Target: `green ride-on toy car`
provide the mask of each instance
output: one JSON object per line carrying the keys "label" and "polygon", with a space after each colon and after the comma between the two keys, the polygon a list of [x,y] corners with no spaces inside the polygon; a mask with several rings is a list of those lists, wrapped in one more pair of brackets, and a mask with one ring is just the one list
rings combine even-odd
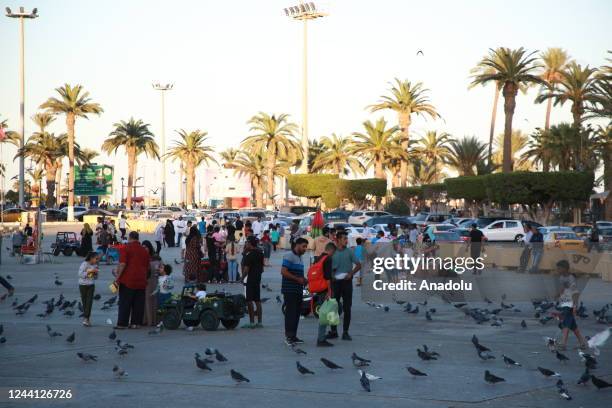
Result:
{"label": "green ride-on toy car", "polygon": [[240,294],[229,294],[216,292],[207,295],[205,299],[198,301],[188,296],[195,293],[195,286],[188,285],[183,288],[180,298],[172,298],[162,305],[160,305],[161,320],[165,328],[172,330],[178,329],[182,321],[187,327],[193,327],[200,324],[204,330],[211,331],[217,330],[220,323],[227,329],[233,329],[237,327],[242,317],[244,317],[246,310],[246,304],[245,297]]}

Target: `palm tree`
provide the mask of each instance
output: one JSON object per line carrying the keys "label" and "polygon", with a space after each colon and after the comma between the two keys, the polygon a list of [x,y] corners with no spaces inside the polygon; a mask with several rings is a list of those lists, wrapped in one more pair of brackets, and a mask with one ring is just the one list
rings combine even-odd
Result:
{"label": "palm tree", "polygon": [[274,207],[274,191],[275,169],[278,160],[284,160],[290,162],[295,162],[301,158],[301,148],[296,138],[297,125],[288,121],[289,117],[287,114],[271,115],[260,111],[247,122],[250,126],[250,130],[253,134],[243,140],[242,145],[243,149],[252,152],[264,152],[267,159],[267,175],[266,179],[267,187],[267,206]]}
{"label": "palm tree", "polygon": [[[612,124],[612,58],[605,59],[611,64],[610,65],[602,66],[599,70],[596,82],[594,85],[595,94],[591,98],[590,103],[587,107],[591,118],[598,118],[607,119],[609,124]],[[607,52],[612,55],[612,50]]]}
{"label": "palm tree", "polygon": [[[513,130],[511,137],[511,167],[512,171],[519,170],[527,170],[531,168],[531,162],[523,157],[521,154],[528,145],[528,137],[523,134],[521,130]],[[493,163],[498,166],[502,164],[503,158],[503,152],[504,134],[500,133],[496,137],[494,141],[494,146]]]}
{"label": "palm tree", "polygon": [[76,155],[76,159],[79,165],[79,166],[84,167],[91,165],[91,164],[99,154],[96,150],[88,148],[83,148],[85,149],[80,150],[80,154]]}
{"label": "palm tree", "polygon": [[434,183],[437,183],[442,177],[443,166],[450,157],[449,143],[451,140],[450,134],[444,132],[440,133],[436,131],[428,131],[422,138],[418,140],[416,147],[414,148],[416,156],[417,155],[421,157],[419,158],[429,165],[435,170]]}
{"label": "palm tree", "polygon": [[485,152],[487,148],[487,144],[483,143],[474,136],[465,136],[458,140],[451,140],[449,144],[449,155],[447,160],[447,164],[458,172],[460,176],[472,176],[476,175],[478,166],[485,158]]}
{"label": "palm tree", "polygon": [[226,168],[233,168],[234,164],[234,163],[240,152],[238,149],[233,148],[229,148],[224,151],[220,152],[220,157],[223,161],[223,167]]}
{"label": "palm tree", "polygon": [[417,158],[413,158],[410,162],[409,171],[409,178],[410,184],[417,186],[422,185],[431,184],[436,182],[436,171],[433,166],[427,163],[422,160]]}
{"label": "palm tree", "polygon": [[[314,163],[316,158],[324,151],[324,147],[321,141],[314,139],[309,140],[308,159],[308,169],[309,173],[314,172]],[[299,167],[301,164],[301,160],[296,161],[296,167]]]}
{"label": "palm tree", "polygon": [[184,165],[187,182],[186,185],[186,195],[185,200],[186,204],[191,205],[195,204],[195,196],[194,192],[196,169],[203,163],[207,164],[211,161],[217,163],[213,156],[214,149],[207,144],[207,132],[199,130],[188,132],[184,130],[176,131],[180,137],[180,140],[174,142],[174,144],[168,151],[167,156],[173,160],[180,160]]}
{"label": "palm tree", "polygon": [[320,171],[324,172],[328,171],[340,175],[347,175],[351,172],[356,175],[365,172],[364,166],[357,158],[352,156],[350,152],[352,140],[348,138],[339,136],[334,133],[329,137],[323,137],[321,140],[321,151],[314,160],[312,171],[316,172]]}
{"label": "palm tree", "polygon": [[399,142],[398,132],[400,127],[395,126],[388,128],[385,119],[380,117],[375,124],[368,120],[363,122],[365,133],[356,132],[353,134],[356,139],[349,152],[363,157],[366,161],[366,168],[374,166],[375,178],[385,179],[385,167],[395,158],[400,158],[404,161],[408,161],[408,155]]}
{"label": "palm tree", "polygon": [[55,200],[55,186],[58,167],[58,159],[63,157],[60,140],[52,133],[44,131],[34,133],[18,154],[23,154],[24,157],[29,157],[38,165],[44,167],[47,193],[46,202],[46,207],[53,207]]}
{"label": "palm tree", "polygon": [[[419,82],[413,84],[408,80],[401,81],[395,77],[395,85],[391,84],[390,96],[381,96],[381,100],[377,103],[368,107],[371,112],[388,109],[394,111],[398,114],[399,128],[401,132],[401,145],[403,150],[407,153],[409,144],[409,130],[412,114],[416,114],[416,116],[428,116],[434,119],[440,117],[434,106],[430,102],[427,94],[429,90],[423,87],[423,83]],[[408,171],[408,162],[403,160],[400,164],[400,182],[401,186],[406,186]]]}
{"label": "palm tree", "polygon": [[[546,89],[553,92],[556,88],[556,84],[560,82],[562,77],[562,73],[568,63],[570,58],[567,52],[561,48],[552,47],[548,49],[540,54],[540,57],[544,65],[541,75],[542,78],[546,83],[542,89]],[[552,107],[552,98],[549,98],[547,104],[545,123],[545,130],[548,130],[550,126],[550,119]]]}
{"label": "palm tree", "polygon": [[64,86],[55,89],[61,98],[51,97],[39,107],[46,110],[52,114],[64,114],[66,117],[69,169],[68,204],[68,221],[74,221],[74,170],[75,152],[74,148],[75,140],[75,122],[78,117],[87,118],[91,114],[95,114],[100,115],[103,111],[102,107],[97,103],[92,102],[88,92],[84,91],[81,85],[72,86],[68,84],[64,84]]}
{"label": "palm tree", "polygon": [[258,207],[263,207],[264,203],[264,187],[266,167],[266,161],[263,154],[260,152],[241,152],[234,160],[232,166],[234,172],[242,176],[249,177],[257,208]]}
{"label": "palm tree", "polygon": [[546,130],[538,128],[536,131],[531,134],[527,142],[525,151],[521,155],[521,160],[530,160],[535,165],[541,164],[543,172],[548,172],[550,169],[552,157],[551,144],[550,140],[551,134],[550,129]]}
{"label": "palm tree", "polygon": [[136,175],[137,160],[139,155],[143,153],[147,156],[159,159],[159,149],[153,135],[149,129],[150,124],[146,124],[141,120],[136,120],[130,117],[129,121],[121,121],[113,124],[114,130],[109,133],[109,137],[102,144],[101,149],[108,154],[112,152],[116,153],[119,148],[123,147],[127,153],[128,167],[128,177],[126,206],[131,209],[132,201],[134,180]]}
{"label": "palm tree", "polygon": [[553,100],[555,105],[562,105],[568,100],[572,102],[571,110],[573,118],[573,124],[576,128],[580,127],[587,104],[596,98],[597,68],[584,67],[573,61],[567,64],[566,70],[561,71],[561,76],[558,82],[558,88],[552,89],[548,89],[536,97],[536,102],[540,103],[546,100]]}
{"label": "palm tree", "polygon": [[0,143],[8,143],[13,145],[19,147],[20,140],[20,136],[18,132],[7,130],[8,126],[7,119],[3,119],[5,120],[0,121],[0,135],[3,135],[3,137],[0,137]]}
{"label": "palm tree", "polygon": [[504,99],[504,107],[505,117],[503,153],[503,172],[512,172],[511,149],[512,121],[516,105],[516,96],[521,85],[538,84],[543,84],[544,82],[541,78],[533,73],[540,67],[535,56],[535,52],[527,53],[526,49],[521,48],[513,50],[505,47],[495,49],[491,49],[489,53],[480,63],[481,66],[493,68],[493,72],[484,72],[473,76],[472,84],[485,84],[491,82],[495,84],[503,83],[502,92]]}

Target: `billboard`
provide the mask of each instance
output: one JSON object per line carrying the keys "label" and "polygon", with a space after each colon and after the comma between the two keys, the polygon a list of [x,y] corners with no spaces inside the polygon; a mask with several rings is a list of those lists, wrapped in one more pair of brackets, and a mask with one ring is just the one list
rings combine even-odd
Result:
{"label": "billboard", "polygon": [[112,195],[113,191],[113,166],[92,164],[88,166],[75,166],[75,195],[84,196],[101,196]]}

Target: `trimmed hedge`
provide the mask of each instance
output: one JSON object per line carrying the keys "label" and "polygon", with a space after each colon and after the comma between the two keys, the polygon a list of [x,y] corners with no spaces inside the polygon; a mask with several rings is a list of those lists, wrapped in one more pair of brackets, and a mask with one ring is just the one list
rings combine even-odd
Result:
{"label": "trimmed hedge", "polygon": [[338,174],[296,174],[287,176],[288,187],[295,196],[311,198],[317,198],[322,197],[327,190],[331,188],[332,182],[338,180]]}
{"label": "trimmed hedge", "polygon": [[437,199],[441,193],[445,192],[446,190],[446,186],[442,183],[436,183],[434,184],[430,184],[424,185],[422,186],[423,190],[423,195],[425,199]]}
{"label": "trimmed hedge", "polygon": [[356,202],[365,200],[367,195],[370,195],[382,197],[386,195],[386,180],[377,178],[353,180],[339,179],[338,175],[322,174],[300,174],[296,175],[291,175],[287,178],[289,187],[293,195],[311,198],[322,198],[327,208],[333,208],[338,207],[343,199],[347,199]]}
{"label": "trimmed hedge", "polygon": [[463,176],[465,177],[449,178],[444,181],[446,188],[447,195],[449,198],[462,199],[477,201],[484,201],[487,197],[487,193],[484,176]]}
{"label": "trimmed hedge", "polygon": [[423,188],[420,186],[414,186],[410,187],[398,187],[392,188],[392,191],[395,196],[405,201],[407,201],[414,198],[419,199],[423,199]]}
{"label": "trimmed hedge", "polygon": [[348,199],[352,201],[360,201],[365,200],[367,195],[370,195],[380,197],[384,197],[387,192],[387,182],[383,179],[372,178],[370,179],[365,179],[351,180],[339,179],[333,182],[331,191],[333,192],[342,198]]}
{"label": "trimmed hedge", "polygon": [[386,204],[384,208],[387,212],[394,214],[401,215],[411,215],[410,207],[404,200],[399,198],[396,198]]}

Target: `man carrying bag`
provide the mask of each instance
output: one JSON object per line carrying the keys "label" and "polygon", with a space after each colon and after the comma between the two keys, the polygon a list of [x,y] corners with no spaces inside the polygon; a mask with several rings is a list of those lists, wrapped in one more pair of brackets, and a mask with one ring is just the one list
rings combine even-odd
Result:
{"label": "man carrying bag", "polygon": [[309,290],[313,295],[318,308],[319,320],[319,324],[317,342],[317,347],[330,347],[334,345],[327,340],[326,332],[328,326],[339,324],[338,307],[337,300],[331,297],[331,282],[333,270],[332,267],[332,256],[337,248],[333,242],[329,242],[325,245],[324,252],[315,261],[308,271]]}

